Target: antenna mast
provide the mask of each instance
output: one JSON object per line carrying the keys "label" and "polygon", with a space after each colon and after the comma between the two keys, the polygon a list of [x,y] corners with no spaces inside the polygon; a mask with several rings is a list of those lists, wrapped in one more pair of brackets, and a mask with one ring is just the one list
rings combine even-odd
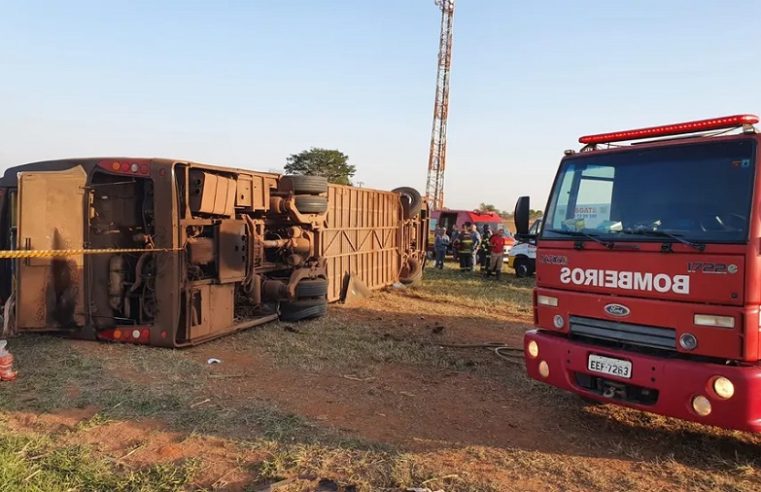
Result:
{"label": "antenna mast", "polygon": [[453,35],[453,21],[455,0],[434,0],[435,4],[439,7],[442,13],[441,20],[440,44],[438,58],[437,80],[433,119],[433,124],[430,148],[426,189],[426,195],[427,199],[434,210],[443,208],[444,200],[443,184],[446,164],[447,130],[450,72]]}

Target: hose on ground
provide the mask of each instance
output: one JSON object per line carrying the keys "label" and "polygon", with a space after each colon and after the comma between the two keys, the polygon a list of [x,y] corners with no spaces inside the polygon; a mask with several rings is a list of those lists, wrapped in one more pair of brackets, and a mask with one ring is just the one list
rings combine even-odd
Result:
{"label": "hose on ground", "polygon": [[508,362],[516,364],[523,364],[523,359],[522,355],[524,352],[523,348],[512,347],[502,342],[483,342],[485,343],[473,344],[437,344],[438,346],[448,348],[484,348],[493,352],[502,359]]}

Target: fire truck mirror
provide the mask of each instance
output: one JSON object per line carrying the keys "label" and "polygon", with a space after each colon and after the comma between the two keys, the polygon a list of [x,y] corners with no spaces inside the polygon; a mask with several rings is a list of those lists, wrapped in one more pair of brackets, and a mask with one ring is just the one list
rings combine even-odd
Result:
{"label": "fire truck mirror", "polygon": [[530,196],[522,196],[517,200],[514,212],[514,221],[517,234],[523,235],[528,234],[529,228]]}

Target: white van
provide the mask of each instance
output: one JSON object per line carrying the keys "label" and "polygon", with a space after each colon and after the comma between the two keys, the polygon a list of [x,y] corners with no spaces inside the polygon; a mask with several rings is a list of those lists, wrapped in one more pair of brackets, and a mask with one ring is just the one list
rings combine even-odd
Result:
{"label": "white van", "polygon": [[[536,265],[536,243],[527,241],[525,242],[519,242],[510,248],[508,255],[508,267],[515,270],[516,276],[521,277],[526,277],[534,274]],[[529,235],[537,236],[541,228],[542,220],[541,218],[534,221],[529,230]]]}

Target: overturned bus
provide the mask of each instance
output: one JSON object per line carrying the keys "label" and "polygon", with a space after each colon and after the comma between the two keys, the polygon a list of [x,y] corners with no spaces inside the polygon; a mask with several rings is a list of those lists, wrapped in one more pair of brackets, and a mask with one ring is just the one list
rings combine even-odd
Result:
{"label": "overturned bus", "polygon": [[3,336],[26,331],[55,331],[76,338],[130,342],[165,347],[188,346],[277,319],[295,321],[324,315],[329,302],[341,299],[351,275],[373,290],[401,281],[411,283],[421,278],[427,235],[427,208],[414,188],[402,188],[389,192],[328,184],[324,177],[283,175],[167,159],[89,158],[32,163],[8,169],[0,180],[0,272]]}

